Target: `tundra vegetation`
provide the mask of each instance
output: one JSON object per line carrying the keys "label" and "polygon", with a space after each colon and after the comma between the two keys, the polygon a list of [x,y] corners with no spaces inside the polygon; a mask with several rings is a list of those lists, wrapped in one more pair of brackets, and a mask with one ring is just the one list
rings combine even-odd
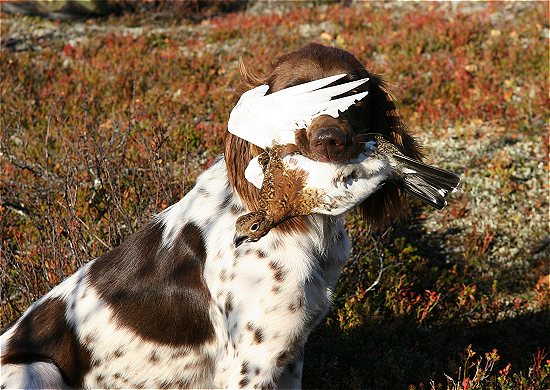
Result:
{"label": "tundra vegetation", "polygon": [[308,341],[303,382],[305,388],[514,389],[548,389],[550,381],[548,186],[549,46],[547,3],[328,3],[261,3],[230,7],[194,1],[174,9],[134,5],[131,13],[68,22],[1,14],[1,60],[0,223],[1,322],[4,326],[17,317],[34,301],[89,259],[102,255],[158,212],[182,197],[193,185],[196,178],[222,150],[223,137],[239,79],[238,66],[241,55],[247,65],[262,73],[276,54],[315,41],[349,50],[372,70],[386,77],[407,123],[426,147],[427,161],[462,175],[460,191],[450,196],[449,206],[439,213],[411,199],[409,217],[383,231],[374,233],[353,213],[344,219],[353,242],[352,254],[336,289],[333,310]]}

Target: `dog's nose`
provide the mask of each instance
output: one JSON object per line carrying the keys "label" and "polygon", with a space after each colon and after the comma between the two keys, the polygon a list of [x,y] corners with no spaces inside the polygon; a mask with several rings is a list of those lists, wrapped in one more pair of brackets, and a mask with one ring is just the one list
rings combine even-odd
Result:
{"label": "dog's nose", "polygon": [[322,128],[317,131],[310,141],[310,145],[312,149],[322,160],[331,161],[338,161],[342,152],[350,142],[349,136],[341,130],[335,127],[331,127],[327,128]]}

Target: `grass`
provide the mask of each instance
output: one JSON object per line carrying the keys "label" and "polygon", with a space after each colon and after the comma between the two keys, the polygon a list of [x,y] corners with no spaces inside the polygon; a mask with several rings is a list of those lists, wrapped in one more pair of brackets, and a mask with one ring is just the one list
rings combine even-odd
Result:
{"label": "grass", "polygon": [[[548,232],[548,24],[545,3],[361,3],[348,7],[338,4],[310,6],[306,3],[218,15],[195,22],[132,14],[78,22],[58,22],[28,17],[2,15],[0,181],[2,324],[7,324],[38,298],[88,259],[104,254],[156,213],[185,195],[198,175],[219,154],[238,76],[239,55],[258,72],[266,69],[272,56],[313,40],[350,50],[370,69],[382,73],[391,84],[403,116],[427,148],[429,161],[461,174],[464,183],[447,208],[438,213],[411,200],[409,218],[384,232],[373,232],[353,213],[345,219],[354,244],[352,255],[337,287],[332,313],[311,336],[307,346],[303,386],[311,388],[510,389],[548,388],[550,370]],[[381,272],[379,284],[370,288]]]}

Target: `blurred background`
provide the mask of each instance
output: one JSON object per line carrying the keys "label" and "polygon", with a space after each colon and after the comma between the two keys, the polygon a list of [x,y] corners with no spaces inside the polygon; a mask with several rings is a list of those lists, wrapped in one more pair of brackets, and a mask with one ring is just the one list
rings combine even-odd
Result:
{"label": "blurred background", "polygon": [[354,246],[350,259],[337,288],[333,308],[325,322],[311,335],[307,346],[303,384],[305,388],[444,389],[503,388],[548,389],[550,375],[548,146],[549,94],[549,30],[547,2],[455,2],[451,3],[219,1],[18,1],[1,3],[0,232],[1,326],[17,318],[26,307],[89,259],[102,255],[158,212],[181,198],[193,185],[196,178],[222,150],[223,138],[239,78],[239,58],[260,74],[267,70],[276,55],[313,41],[349,50],[372,71],[385,77],[396,98],[402,115],[426,149],[427,161],[462,175],[461,191],[450,196],[449,207],[437,212],[410,199],[410,216],[382,232],[374,232],[353,212],[345,220]]}

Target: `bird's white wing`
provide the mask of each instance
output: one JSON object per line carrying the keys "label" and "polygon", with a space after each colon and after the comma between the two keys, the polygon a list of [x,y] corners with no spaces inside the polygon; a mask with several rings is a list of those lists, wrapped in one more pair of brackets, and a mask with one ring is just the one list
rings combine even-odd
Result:
{"label": "bird's white wing", "polygon": [[316,213],[336,216],[344,213],[359,205],[367,198],[380,189],[388,178],[393,175],[393,169],[386,160],[381,160],[374,158],[367,158],[360,163],[355,167],[363,172],[358,178],[341,178],[341,172],[348,170],[353,166],[345,166],[340,168],[332,179],[333,183],[333,187],[327,186],[326,178],[322,188],[326,194],[326,205],[318,207],[312,211]]}
{"label": "bird's white wing", "polygon": [[259,163],[258,159],[259,155],[252,159],[249,163],[245,171],[245,178],[256,187],[261,190],[264,176],[262,168]]}
{"label": "bird's white wing", "polygon": [[366,96],[367,92],[363,92],[332,100],[332,97],[344,94],[367,82],[368,78],[350,82],[326,88],[324,87],[345,76],[345,74],[340,74],[291,87],[266,95],[269,88],[267,85],[262,85],[244,93],[232,111],[228,123],[228,131],[237,136],[262,148],[270,146],[274,143],[282,144],[295,143],[295,130],[307,127],[315,117],[326,114],[335,117],[339,116],[339,111],[344,111],[349,107]]}
{"label": "bird's white wing", "polygon": [[310,82],[300,84],[283,89],[275,93],[281,96],[287,97],[287,98],[299,95],[320,89],[327,86],[345,76],[347,74],[336,74],[338,75],[330,76],[325,78],[314,80]]}
{"label": "bird's white wing", "polygon": [[[262,85],[246,92],[242,95],[230,114],[228,125],[229,132],[242,138],[249,142],[259,146],[264,143],[267,134],[265,133],[272,130],[269,127],[265,128],[265,124],[258,118],[258,112],[261,108],[261,104],[262,100],[269,89],[269,85]],[[262,131],[254,131],[257,129],[265,129]]]}

